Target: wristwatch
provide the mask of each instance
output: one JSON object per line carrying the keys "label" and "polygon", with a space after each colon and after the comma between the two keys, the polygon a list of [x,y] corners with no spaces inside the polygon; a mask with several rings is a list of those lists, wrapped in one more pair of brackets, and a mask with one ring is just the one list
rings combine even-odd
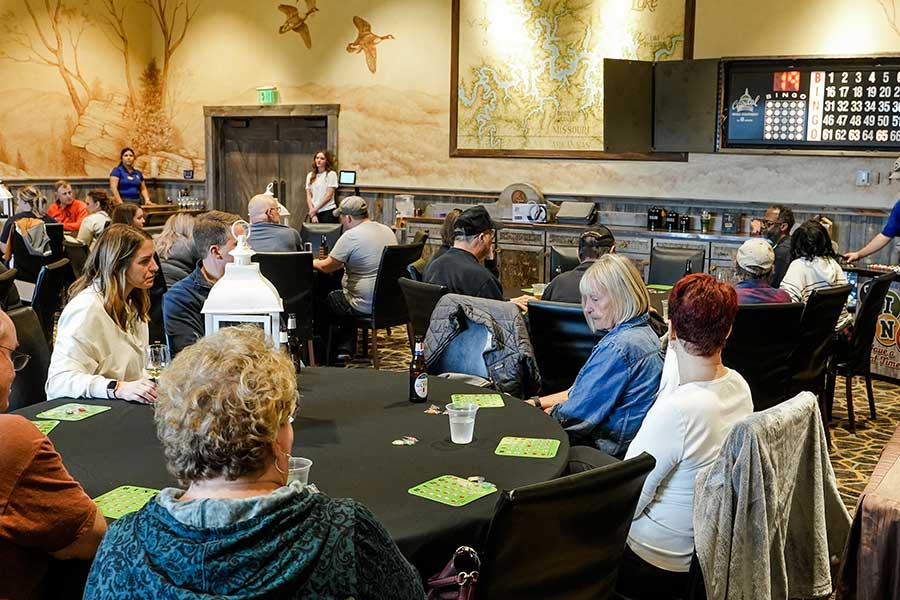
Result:
{"label": "wristwatch", "polygon": [[107,386],[107,399],[117,399],[116,393],[116,389],[118,384],[118,380],[111,380]]}

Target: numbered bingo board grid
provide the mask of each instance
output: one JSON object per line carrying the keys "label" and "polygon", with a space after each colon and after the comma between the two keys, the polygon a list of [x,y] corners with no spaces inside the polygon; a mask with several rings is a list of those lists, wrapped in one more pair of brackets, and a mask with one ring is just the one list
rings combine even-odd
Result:
{"label": "numbered bingo board grid", "polygon": [[764,139],[774,141],[798,141],[804,139],[806,119],[806,100],[785,98],[783,99],[768,99],[765,106]]}

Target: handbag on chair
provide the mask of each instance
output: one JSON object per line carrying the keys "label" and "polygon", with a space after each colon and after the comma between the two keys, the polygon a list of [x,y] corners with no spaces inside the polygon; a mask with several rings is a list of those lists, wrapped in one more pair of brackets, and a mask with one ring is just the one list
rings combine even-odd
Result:
{"label": "handbag on chair", "polygon": [[475,585],[478,579],[481,562],[477,552],[468,546],[460,546],[454,553],[447,565],[437,574],[427,579],[427,600],[473,600],[475,593]]}

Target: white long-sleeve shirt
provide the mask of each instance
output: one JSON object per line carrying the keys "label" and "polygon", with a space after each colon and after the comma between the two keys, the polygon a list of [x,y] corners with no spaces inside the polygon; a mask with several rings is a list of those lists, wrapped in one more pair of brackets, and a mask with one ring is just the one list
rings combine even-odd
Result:
{"label": "white long-sleeve shirt", "polygon": [[92,248],[96,240],[104,230],[107,224],[110,220],[109,214],[102,210],[89,215],[83,219],[77,235],[77,238],[86,244],[90,248]]}
{"label": "white long-sleeve shirt", "polygon": [[656,459],[656,465],[645,480],[628,537],[627,544],[643,560],[665,570],[679,572],[688,572],[694,547],[693,524],[694,483],[697,472],[715,460],[724,441],[734,424],[751,414],[753,410],[750,388],[739,372],[729,369],[724,376],[713,381],[695,382],[679,385],[669,393],[661,393],[647,414],[625,457],[631,458],[645,451]]}
{"label": "white long-sleeve shirt", "polygon": [[106,398],[108,385],[111,380],[130,381],[139,379],[143,375],[144,354],[149,342],[148,324],[138,319],[132,321],[127,332],[121,330],[105,310],[101,296],[94,288],[87,288],[79,293],[66,305],[59,319],[56,339],[52,354],[45,388],[48,399],[89,397]]}

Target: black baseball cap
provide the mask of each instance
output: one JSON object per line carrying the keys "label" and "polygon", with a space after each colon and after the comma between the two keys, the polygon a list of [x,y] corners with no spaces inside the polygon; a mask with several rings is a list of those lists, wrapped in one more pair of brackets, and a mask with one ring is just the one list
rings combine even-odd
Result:
{"label": "black baseball cap", "polygon": [[579,240],[579,247],[611,247],[615,245],[615,238],[609,229],[602,225],[597,225],[581,233]]}
{"label": "black baseball cap", "polygon": [[459,236],[473,236],[492,229],[499,229],[502,225],[492,219],[485,207],[481,205],[477,205],[463,211],[458,217],[454,226],[454,235]]}

